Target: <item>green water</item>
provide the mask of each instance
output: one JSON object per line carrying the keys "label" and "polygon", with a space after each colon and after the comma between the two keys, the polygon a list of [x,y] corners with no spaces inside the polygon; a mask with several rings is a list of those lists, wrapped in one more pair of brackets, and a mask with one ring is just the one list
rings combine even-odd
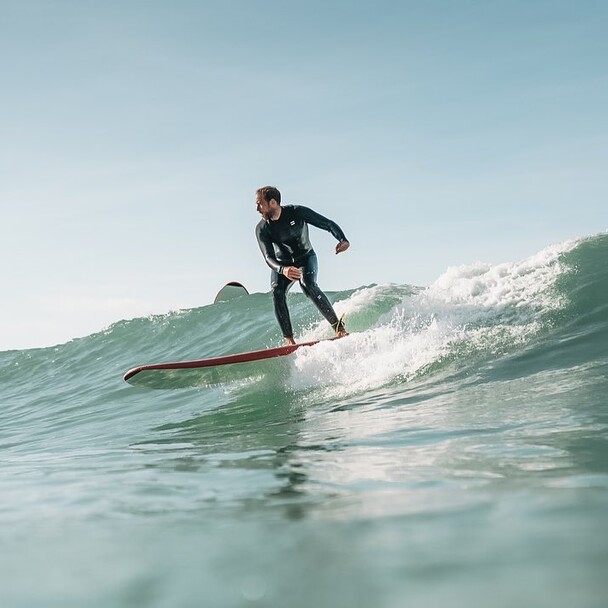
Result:
{"label": "green water", "polygon": [[[547,249],[525,261],[497,266],[477,265],[452,269],[426,289],[386,284],[331,295],[338,310],[346,313],[353,335],[277,362],[265,375],[227,386],[170,391],[138,389],[122,382],[122,373],[135,364],[218,355],[279,344],[269,294],[258,294],[189,311],[120,322],[101,333],[52,348],[0,353],[0,533],[0,606],[5,607],[236,607],[240,606],[303,607],[501,606],[604,607],[607,601],[608,531],[608,272],[608,236],[600,235]],[[302,339],[323,338],[327,330],[303,296],[295,293],[290,302]],[[230,332],[238,318],[239,335]]]}

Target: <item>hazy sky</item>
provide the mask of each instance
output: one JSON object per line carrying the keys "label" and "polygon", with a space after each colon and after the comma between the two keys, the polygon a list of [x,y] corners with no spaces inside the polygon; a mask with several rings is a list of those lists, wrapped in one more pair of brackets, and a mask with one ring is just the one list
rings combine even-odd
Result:
{"label": "hazy sky", "polygon": [[554,242],[607,229],[608,101],[608,2],[601,0],[445,0],[389,1],[281,0],[0,0],[0,253],[1,259],[0,350],[50,345],[93,332],[119,319],[208,304],[225,281],[240,280],[252,291],[268,291],[269,275],[254,238],[254,189],[265,184],[278,185],[286,202],[305,204],[340,223],[353,246],[346,254],[333,255],[334,238],[313,228],[312,239],[320,259],[320,285],[328,291],[386,282],[428,285],[448,267],[481,260],[495,262],[519,260]]}

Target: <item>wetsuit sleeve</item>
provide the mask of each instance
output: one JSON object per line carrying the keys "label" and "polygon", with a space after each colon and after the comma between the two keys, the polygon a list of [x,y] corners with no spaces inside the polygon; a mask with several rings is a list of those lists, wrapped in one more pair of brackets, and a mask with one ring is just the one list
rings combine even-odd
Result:
{"label": "wetsuit sleeve", "polygon": [[336,223],[329,219],[304,206],[297,206],[297,210],[301,218],[309,224],[329,232],[339,241],[348,241],[341,228]]}
{"label": "wetsuit sleeve", "polygon": [[274,248],[272,242],[268,237],[262,226],[256,226],[256,237],[263,256],[268,266],[273,270],[280,274],[281,268],[282,267],[281,263],[277,261]]}

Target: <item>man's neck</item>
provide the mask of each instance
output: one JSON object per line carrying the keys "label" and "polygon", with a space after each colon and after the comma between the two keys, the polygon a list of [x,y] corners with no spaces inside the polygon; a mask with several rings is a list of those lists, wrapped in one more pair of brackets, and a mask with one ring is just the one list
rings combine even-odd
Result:
{"label": "man's neck", "polygon": [[273,212],[270,217],[271,222],[272,221],[276,221],[280,218],[282,210],[281,206],[278,206]]}

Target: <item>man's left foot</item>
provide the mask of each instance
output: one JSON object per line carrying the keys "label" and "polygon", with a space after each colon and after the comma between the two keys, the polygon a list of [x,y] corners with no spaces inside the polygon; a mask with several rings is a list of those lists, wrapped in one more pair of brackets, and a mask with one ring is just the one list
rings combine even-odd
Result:
{"label": "man's left foot", "polygon": [[343,315],[336,324],[332,326],[336,334],[336,337],[341,338],[349,335],[345,328],[343,321]]}

